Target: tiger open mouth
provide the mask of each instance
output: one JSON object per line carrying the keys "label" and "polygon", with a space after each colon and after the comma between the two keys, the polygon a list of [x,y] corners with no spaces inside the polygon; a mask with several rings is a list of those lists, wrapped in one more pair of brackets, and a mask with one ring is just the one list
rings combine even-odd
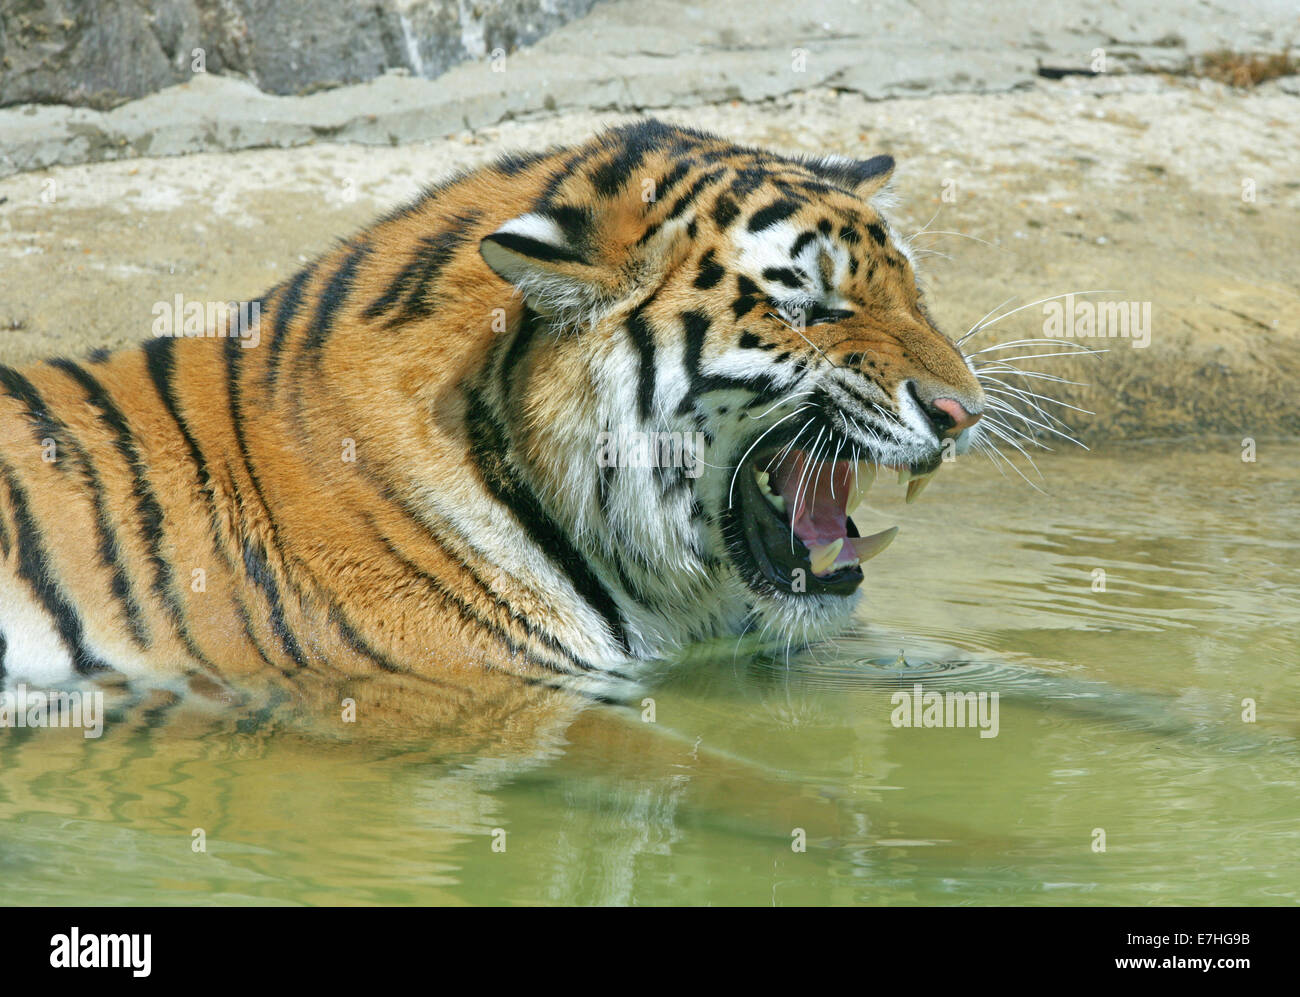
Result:
{"label": "tiger open mouth", "polygon": [[860,507],[880,472],[898,472],[899,481],[908,483],[907,502],[914,500],[942,461],[938,454],[930,462],[902,467],[878,464],[868,459],[853,460],[837,455],[817,460],[801,449],[773,448],[746,464],[737,474],[730,514],[733,555],[740,555],[741,566],[755,572],[779,591],[795,594],[851,595],[865,578],[860,565],[881,553],[897,535],[897,526],[863,537],[850,514]]}

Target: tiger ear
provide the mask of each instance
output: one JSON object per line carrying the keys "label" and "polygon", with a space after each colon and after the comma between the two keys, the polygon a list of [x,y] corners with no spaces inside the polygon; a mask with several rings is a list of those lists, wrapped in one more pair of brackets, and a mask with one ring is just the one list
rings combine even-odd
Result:
{"label": "tiger ear", "polygon": [[686,218],[678,218],[668,225],[648,226],[644,205],[638,195],[602,205],[598,213],[586,208],[558,205],[512,218],[480,242],[480,255],[493,271],[519,290],[531,309],[566,322],[591,322],[642,284],[651,281],[685,249]]}
{"label": "tiger ear", "polygon": [[616,293],[617,272],[611,269],[595,237],[593,220],[589,212],[571,208],[558,211],[533,212],[513,218],[480,242],[480,255],[494,272],[518,289],[532,309],[549,316],[582,313],[589,314]]}
{"label": "tiger ear", "polygon": [[879,193],[888,185],[895,167],[895,160],[889,155],[879,155],[866,160],[860,160],[838,156],[826,156],[809,163],[810,168],[824,179],[854,194],[863,200],[867,200]]}

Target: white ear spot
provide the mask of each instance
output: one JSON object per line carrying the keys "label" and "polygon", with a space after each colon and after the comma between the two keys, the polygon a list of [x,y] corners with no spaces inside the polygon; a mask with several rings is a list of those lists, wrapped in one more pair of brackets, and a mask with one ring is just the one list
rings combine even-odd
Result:
{"label": "white ear spot", "polygon": [[557,247],[564,247],[566,240],[563,233],[553,219],[543,214],[531,213],[510,219],[498,229],[496,234],[511,234]]}
{"label": "white ear spot", "polygon": [[552,218],[542,214],[534,213],[512,218],[480,243],[480,255],[500,276],[516,285],[529,274],[541,269],[548,269],[558,264],[588,262],[569,245],[564,232]]}

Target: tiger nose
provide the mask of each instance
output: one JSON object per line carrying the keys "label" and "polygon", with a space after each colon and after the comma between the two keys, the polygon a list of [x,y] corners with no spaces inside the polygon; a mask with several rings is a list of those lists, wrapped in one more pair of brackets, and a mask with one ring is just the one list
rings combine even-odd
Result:
{"label": "tiger nose", "polygon": [[957,400],[950,398],[936,398],[930,402],[928,414],[940,436],[952,437],[976,424],[981,418],[981,413],[971,413]]}

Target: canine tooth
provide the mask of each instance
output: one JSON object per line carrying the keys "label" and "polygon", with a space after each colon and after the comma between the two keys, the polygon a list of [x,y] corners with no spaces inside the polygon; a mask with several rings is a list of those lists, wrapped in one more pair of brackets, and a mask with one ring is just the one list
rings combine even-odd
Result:
{"label": "canine tooth", "polygon": [[761,472],[756,472],[756,480],[762,492],[770,493],[770,473],[766,471]]}
{"label": "canine tooth", "polygon": [[846,507],[850,515],[863,504],[876,476],[876,469],[874,464],[866,461],[859,461],[856,465],[851,489]]}
{"label": "canine tooth", "polygon": [[774,508],[780,513],[784,515],[787,507],[783,496],[775,495],[769,491],[764,493],[764,497],[768,502]]}
{"label": "canine tooth", "polygon": [[898,527],[892,527],[871,536],[855,538],[851,538],[850,542],[857,554],[859,561],[864,562],[874,557],[884,550],[891,543],[898,532]]}
{"label": "canine tooth", "polygon": [[914,478],[909,482],[905,501],[910,504],[918,497],[928,484],[933,476],[933,473],[926,475]]}
{"label": "canine tooth", "polygon": [[815,547],[810,549],[810,560],[813,573],[820,575],[827,571],[834,563],[844,545],[844,538],[840,538],[830,544]]}

